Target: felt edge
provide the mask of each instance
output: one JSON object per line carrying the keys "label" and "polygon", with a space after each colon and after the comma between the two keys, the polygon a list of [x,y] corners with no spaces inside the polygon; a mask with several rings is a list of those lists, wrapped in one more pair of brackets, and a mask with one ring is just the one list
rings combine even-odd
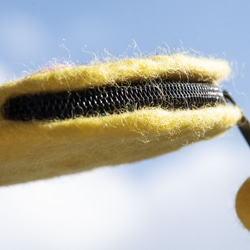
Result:
{"label": "felt edge", "polygon": [[245,227],[247,229],[250,231],[250,178],[248,178],[242,185],[238,191],[235,202],[235,206],[238,217],[242,223]]}
{"label": "felt edge", "polygon": [[115,85],[119,85],[119,83],[127,83],[134,81],[151,80],[157,78],[195,82],[199,81],[202,82],[216,83],[227,77],[230,72],[230,68],[227,62],[222,60],[216,59],[199,58],[187,56],[182,54],[173,54],[175,55],[165,56],[163,55],[150,58],[136,58],[123,60],[113,63],[104,63],[96,65],[73,67],[55,67],[55,70],[49,71],[39,71],[24,78],[13,81],[11,81],[0,86],[0,107],[2,106],[6,99],[20,95],[25,94],[43,93],[61,91],[69,91],[98,86],[104,86],[108,84]]}

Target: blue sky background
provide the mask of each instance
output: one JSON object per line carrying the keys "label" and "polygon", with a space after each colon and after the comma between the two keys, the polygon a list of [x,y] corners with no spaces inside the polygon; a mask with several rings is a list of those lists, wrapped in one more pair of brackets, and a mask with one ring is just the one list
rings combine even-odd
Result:
{"label": "blue sky background", "polygon": [[[245,230],[237,218],[234,207],[235,196],[240,186],[250,174],[250,153],[247,145],[235,127],[225,135],[212,140],[192,145],[174,153],[138,163],[112,168],[108,167],[76,175],[8,187],[0,188],[0,249],[164,249],[249,249],[250,233]],[[250,2],[246,0],[196,1],[131,0],[123,1],[22,1],[0,0],[0,83],[10,80],[54,63],[69,61],[79,64],[85,64],[97,57],[101,58],[111,56],[158,53],[164,49],[169,52],[189,51],[193,54],[224,59],[229,61],[232,67],[231,79],[223,83],[223,87],[229,90],[245,113],[250,119],[250,31]]]}

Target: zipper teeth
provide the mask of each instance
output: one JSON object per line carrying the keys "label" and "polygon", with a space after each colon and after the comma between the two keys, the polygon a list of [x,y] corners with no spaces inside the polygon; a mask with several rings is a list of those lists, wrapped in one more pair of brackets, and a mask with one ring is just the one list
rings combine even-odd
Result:
{"label": "zipper teeth", "polygon": [[71,91],[55,93],[27,95],[20,96],[7,100],[3,107],[3,114],[6,119],[21,121],[28,121],[34,119],[38,120],[65,119],[75,118],[81,116],[94,116],[117,113],[121,113],[127,111],[131,111],[145,107],[150,107],[161,106],[162,108],[171,109],[184,108],[189,109],[198,108],[207,105],[214,105],[218,103],[226,103],[222,92],[219,87],[210,83],[195,83],[173,82],[158,80],[145,83],[132,83],[126,86],[118,86],[100,87],[75,91]]}

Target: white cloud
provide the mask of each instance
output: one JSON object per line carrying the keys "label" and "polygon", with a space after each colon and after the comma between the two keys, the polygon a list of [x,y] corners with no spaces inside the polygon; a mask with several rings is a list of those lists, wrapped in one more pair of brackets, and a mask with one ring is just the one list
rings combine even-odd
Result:
{"label": "white cloud", "polygon": [[[95,172],[91,172],[81,176],[75,176],[46,182],[40,182],[3,189],[0,192],[4,206],[0,208],[1,215],[4,215],[0,226],[0,230],[5,236],[6,242],[1,241],[0,246],[2,245],[1,249],[5,249],[7,244],[17,244],[16,247],[25,244],[27,235],[32,234],[33,244],[39,244],[41,249],[50,248],[53,244],[62,249],[68,249],[68,245],[76,244],[82,248],[101,249],[102,245],[111,245],[123,235],[132,232],[131,224],[135,221],[139,222],[141,216],[138,216],[141,206],[133,194],[133,189],[128,182],[112,174],[112,171],[103,172]],[[15,238],[20,235],[22,239],[12,241],[11,237]],[[45,237],[46,241],[41,240]],[[134,231],[137,228],[135,224]],[[12,236],[9,235],[10,231]]]}
{"label": "white cloud", "polygon": [[106,168],[66,177],[14,186],[0,189],[0,232],[1,236],[0,249],[120,249],[203,249],[204,245],[209,249],[249,249],[250,237],[242,227],[236,216],[234,209],[234,199],[236,191],[247,172],[246,152],[237,146],[223,145],[223,140],[216,140],[214,144],[201,143],[178,152],[169,161],[167,155],[152,161],[155,162],[154,171],[149,175],[139,181],[136,177],[132,177],[125,172],[130,168],[132,172],[135,165],[113,168]]}

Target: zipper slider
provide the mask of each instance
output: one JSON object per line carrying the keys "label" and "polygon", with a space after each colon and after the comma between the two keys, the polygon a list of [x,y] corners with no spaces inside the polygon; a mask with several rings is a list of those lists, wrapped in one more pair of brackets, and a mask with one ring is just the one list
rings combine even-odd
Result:
{"label": "zipper slider", "polygon": [[[237,125],[246,141],[250,147],[250,124],[246,117],[242,111],[242,116],[240,121],[239,121]],[[224,97],[227,102],[231,102],[233,105],[238,106],[235,101],[234,101],[232,97],[227,91],[223,91],[223,93]]]}

